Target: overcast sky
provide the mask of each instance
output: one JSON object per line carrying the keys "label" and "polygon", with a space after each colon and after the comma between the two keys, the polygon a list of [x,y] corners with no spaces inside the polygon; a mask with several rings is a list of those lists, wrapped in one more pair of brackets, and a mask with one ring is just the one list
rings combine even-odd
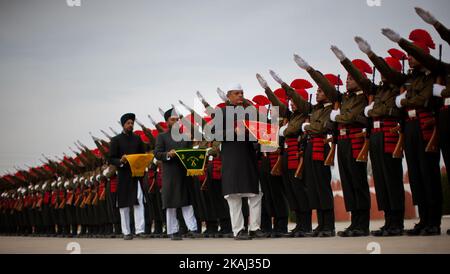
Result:
{"label": "overcast sky", "polygon": [[[351,58],[365,58],[352,39],[356,35],[361,35],[371,43],[374,51],[383,56],[395,45],[380,34],[381,27],[391,27],[405,37],[414,28],[428,29],[438,45],[442,41],[432,27],[424,23],[415,13],[413,7],[420,6],[430,11],[443,23],[450,27],[450,0],[381,0],[381,7],[369,7],[366,0],[317,0],[313,1],[303,0],[185,0],[181,1],[107,0],[81,0],[81,7],[69,7],[64,0],[0,0],[0,121],[1,125],[0,150],[0,175],[15,166],[38,165],[41,153],[52,156],[70,153],[69,148],[77,138],[91,147],[95,147],[89,136],[90,131],[101,137],[100,129],[108,130],[109,125],[119,131],[118,119],[124,112],[135,112],[140,120],[151,126],[146,114],[162,120],[157,108],[167,109],[179,99],[194,106],[195,90],[200,90],[211,103],[220,103],[215,91],[218,86],[224,89],[232,83],[241,83],[249,99],[262,92],[255,78],[257,72],[262,73],[273,88],[277,87],[268,74],[268,69],[275,69],[287,82],[297,78],[310,78],[292,61],[292,53],[297,52],[312,65],[326,73],[345,74],[329,47],[335,43]],[[444,44],[444,59],[450,62],[450,47]]]}

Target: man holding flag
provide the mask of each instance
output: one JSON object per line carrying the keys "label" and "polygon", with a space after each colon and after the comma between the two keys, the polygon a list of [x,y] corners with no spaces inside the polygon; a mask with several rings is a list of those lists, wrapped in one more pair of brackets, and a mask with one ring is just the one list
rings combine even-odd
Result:
{"label": "man holding flag", "polygon": [[124,240],[129,240],[133,239],[130,228],[130,207],[134,207],[135,229],[135,234],[141,237],[145,229],[143,192],[139,182],[139,177],[132,177],[132,169],[126,155],[141,154],[145,153],[145,146],[140,137],[134,134],[133,130],[135,118],[135,114],[131,113],[127,113],[122,116],[120,121],[123,128],[123,132],[111,139],[109,161],[112,164],[117,167],[118,173],[118,190],[117,205],[120,209],[121,225],[122,231],[124,235]]}
{"label": "man holding flag", "polygon": [[195,238],[198,236],[197,229],[197,222],[194,213],[194,211],[189,193],[188,184],[192,184],[191,178],[187,176],[186,169],[177,154],[176,150],[184,149],[188,149],[192,147],[192,142],[188,141],[175,141],[171,133],[178,128],[179,117],[173,108],[164,113],[164,117],[169,128],[169,130],[158,135],[154,152],[156,159],[162,161],[162,199],[163,209],[166,209],[166,216],[167,232],[170,236],[172,240],[182,240],[181,236],[179,232],[179,227],[177,217],[177,208],[181,208],[184,220],[189,230],[187,237]]}

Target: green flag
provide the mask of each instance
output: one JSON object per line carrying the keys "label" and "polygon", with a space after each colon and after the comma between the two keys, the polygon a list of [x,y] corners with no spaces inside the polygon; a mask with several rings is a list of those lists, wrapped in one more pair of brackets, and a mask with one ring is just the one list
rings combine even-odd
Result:
{"label": "green flag", "polygon": [[182,149],[180,150],[176,150],[176,154],[183,164],[187,171],[187,176],[200,176],[204,174],[204,169],[206,161],[206,156],[207,150],[205,149]]}

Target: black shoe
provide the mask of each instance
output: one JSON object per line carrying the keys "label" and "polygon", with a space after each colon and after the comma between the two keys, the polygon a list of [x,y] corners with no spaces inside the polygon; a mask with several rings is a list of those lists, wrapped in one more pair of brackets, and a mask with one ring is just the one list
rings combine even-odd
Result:
{"label": "black shoe", "polygon": [[249,234],[250,237],[253,238],[269,238],[267,237],[271,235],[269,234],[264,232],[260,229],[259,229],[255,231],[250,231]]}
{"label": "black shoe", "polygon": [[340,231],[336,234],[340,237],[352,237],[352,231],[353,229],[349,227],[350,228],[348,228],[343,231]]}
{"label": "black shoe", "polygon": [[419,223],[420,224],[416,224],[413,229],[407,230],[406,229],[406,234],[409,236],[417,236],[421,235],[421,232],[425,227]]}
{"label": "black shoe", "polygon": [[241,230],[234,238],[236,240],[252,240],[252,239],[249,235],[245,230]]}
{"label": "black shoe", "polygon": [[289,238],[295,237],[295,233],[300,230],[300,227],[298,226],[297,225],[294,229],[288,232],[283,235],[284,237]]}
{"label": "black shoe", "polygon": [[274,231],[270,233],[270,238],[279,238],[283,237],[284,233],[278,231]]}
{"label": "black shoe", "polygon": [[385,230],[384,231],[383,235],[384,237],[388,237],[403,236],[404,234],[404,230],[401,228],[390,228]]}
{"label": "black shoe", "polygon": [[369,229],[355,229],[351,231],[351,233],[350,237],[362,237],[369,236],[370,234],[370,233]]}
{"label": "black shoe", "polygon": [[334,237],[336,236],[336,234],[335,230],[321,230],[323,231],[319,231],[317,237],[321,238],[325,238]]}
{"label": "black shoe", "polygon": [[144,233],[139,233],[135,235],[137,239],[143,239],[148,238],[148,235]]}
{"label": "black shoe", "polygon": [[312,231],[308,231],[306,232],[302,230],[299,230],[295,232],[294,235],[295,238],[302,238],[307,237],[307,235],[312,233]]}
{"label": "black shoe", "polygon": [[202,236],[201,234],[196,232],[197,231],[188,231],[190,232],[186,233],[185,237],[188,238],[193,238],[191,239],[197,238],[201,238]]}
{"label": "black shoe", "polygon": [[448,230],[447,231],[447,235],[450,235],[450,229]]}
{"label": "black shoe", "polygon": [[371,231],[371,235],[377,237],[381,237],[386,235],[384,235],[386,230],[386,229],[384,226],[382,227],[378,230]]}
{"label": "black shoe", "polygon": [[170,239],[173,240],[177,240],[175,241],[182,240],[182,238],[179,232],[175,233],[174,233],[170,235]]}
{"label": "black shoe", "polygon": [[422,236],[436,236],[441,235],[441,231],[440,227],[434,226],[428,226],[423,229],[422,230],[420,234]]}
{"label": "black shoe", "polygon": [[313,230],[313,231],[305,233],[305,236],[308,237],[318,237],[319,233],[323,230],[322,227],[318,226],[318,227]]}
{"label": "black shoe", "polygon": [[132,240],[133,238],[134,237],[130,234],[126,235],[124,235],[123,238],[125,240]]}
{"label": "black shoe", "polygon": [[232,231],[230,230],[221,230],[214,236],[217,238],[233,238],[234,236]]}

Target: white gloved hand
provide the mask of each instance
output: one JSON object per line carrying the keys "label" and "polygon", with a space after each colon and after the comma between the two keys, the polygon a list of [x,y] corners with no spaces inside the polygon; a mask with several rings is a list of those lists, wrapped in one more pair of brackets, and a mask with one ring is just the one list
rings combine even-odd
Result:
{"label": "white gloved hand", "polygon": [[303,70],[308,70],[310,67],[310,65],[303,59],[297,54],[294,54],[294,60],[300,68],[305,69]]}
{"label": "white gloved hand", "polygon": [[305,122],[304,124],[303,122],[301,129],[302,127],[302,132],[306,132],[305,128],[307,128],[305,127],[310,125],[310,123]]}
{"label": "white gloved hand", "polygon": [[396,105],[398,108],[402,108],[403,106],[401,105],[401,101],[406,98],[406,96],[407,92],[405,92],[397,96],[395,101]]}
{"label": "white gloved hand", "polygon": [[346,58],[345,54],[337,47],[333,45],[332,44],[331,49],[336,56],[341,62],[345,60]]}
{"label": "white gloved hand", "polygon": [[331,121],[336,122],[336,116],[337,116],[341,114],[340,109],[336,110],[332,110],[330,114],[330,117]]}
{"label": "white gloved hand", "polygon": [[278,74],[272,70],[269,70],[269,72],[272,77],[276,82],[280,84],[280,85],[284,83],[284,81],[280,78]]}
{"label": "white gloved hand", "polygon": [[217,93],[221,99],[222,99],[225,103],[228,99],[225,93],[219,88],[217,88]]}
{"label": "white gloved hand", "polygon": [[198,98],[202,101],[205,101],[205,99],[199,91],[197,91],[196,94]]}
{"label": "white gloved hand", "polygon": [[382,34],[384,35],[392,41],[396,43],[397,43],[401,40],[401,36],[399,34],[392,30],[388,28],[383,28],[382,30]]}
{"label": "white gloved hand", "polygon": [[283,126],[279,129],[279,136],[283,137],[284,135],[284,133],[288,126],[288,124],[287,124]]}
{"label": "white gloved hand", "polygon": [[442,85],[436,84],[434,84],[433,89],[433,96],[438,97],[442,97],[442,91],[447,87]]}
{"label": "white gloved hand", "polygon": [[368,43],[367,41],[366,41],[362,38],[358,36],[355,37],[355,42],[357,43],[360,50],[366,54],[369,54],[371,51],[371,47]]}
{"label": "white gloved hand", "polygon": [[106,177],[109,172],[110,168],[109,165],[105,170],[104,168],[103,175],[104,176]]}
{"label": "white gloved hand", "polygon": [[373,109],[374,105],[374,102],[371,103],[371,104],[365,107],[364,112],[365,116],[368,117],[369,117],[368,112]]}
{"label": "white gloved hand", "polygon": [[436,18],[429,12],[419,7],[415,7],[416,13],[427,23],[433,25],[437,22]]}
{"label": "white gloved hand", "polygon": [[256,74],[256,77],[259,83],[263,89],[267,89],[269,87],[266,80],[259,74]]}

